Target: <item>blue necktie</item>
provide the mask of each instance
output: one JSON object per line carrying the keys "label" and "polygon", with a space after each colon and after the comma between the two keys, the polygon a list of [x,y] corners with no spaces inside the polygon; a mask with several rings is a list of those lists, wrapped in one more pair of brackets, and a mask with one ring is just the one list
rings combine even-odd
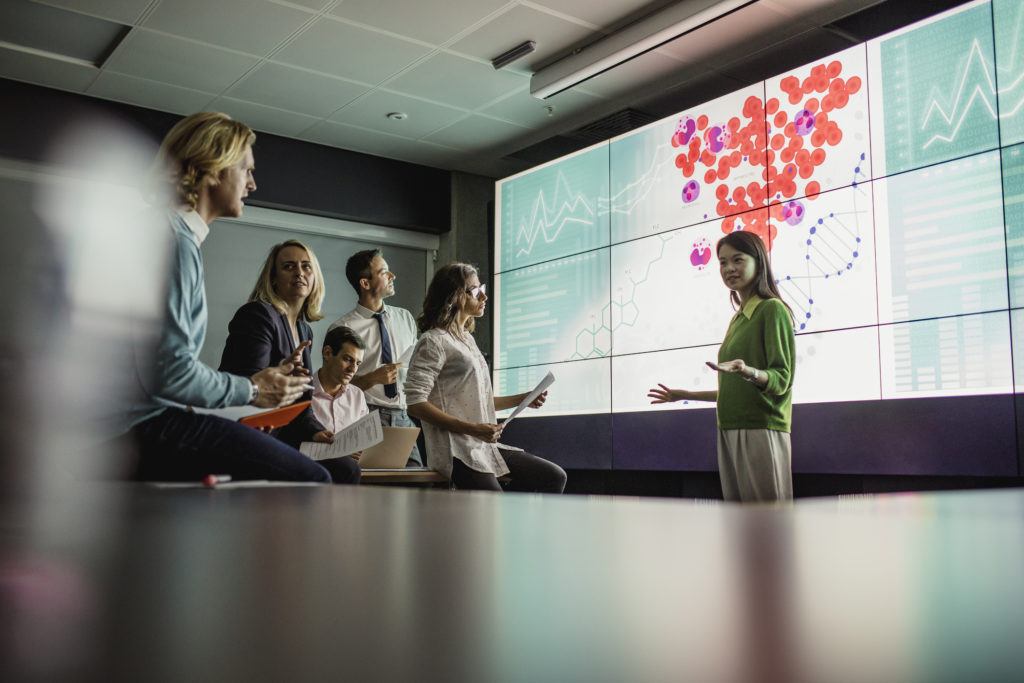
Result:
{"label": "blue necktie", "polygon": [[[381,366],[393,363],[393,357],[391,343],[384,319],[384,312],[374,313],[379,327],[381,342]],[[397,385],[393,383],[384,385],[384,392],[387,397],[394,398],[397,396]]]}

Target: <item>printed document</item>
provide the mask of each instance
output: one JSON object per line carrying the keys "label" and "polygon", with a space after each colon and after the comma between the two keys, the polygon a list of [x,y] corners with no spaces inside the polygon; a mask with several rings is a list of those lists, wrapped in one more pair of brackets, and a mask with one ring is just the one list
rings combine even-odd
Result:
{"label": "printed document", "polygon": [[315,460],[321,460],[346,456],[359,452],[382,441],[383,437],[382,426],[378,411],[374,410],[334,435],[332,444],[312,442],[303,442],[300,446],[300,452]]}

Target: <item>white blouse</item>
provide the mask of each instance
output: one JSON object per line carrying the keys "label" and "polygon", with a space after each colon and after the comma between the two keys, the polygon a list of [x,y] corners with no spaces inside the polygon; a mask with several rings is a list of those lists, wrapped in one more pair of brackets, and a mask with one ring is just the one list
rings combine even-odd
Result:
{"label": "white blouse", "polygon": [[[488,365],[471,334],[462,339],[436,327],[422,334],[413,353],[404,387],[408,404],[414,405],[425,401],[463,422],[496,424],[493,392]],[[475,471],[491,473],[499,477],[510,472],[496,445],[465,434],[456,434],[422,420],[429,467],[451,478],[453,456]]]}

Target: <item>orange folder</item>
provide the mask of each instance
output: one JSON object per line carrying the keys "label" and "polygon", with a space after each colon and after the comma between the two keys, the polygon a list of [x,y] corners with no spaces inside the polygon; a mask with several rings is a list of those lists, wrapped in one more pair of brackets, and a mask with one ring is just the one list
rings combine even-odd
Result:
{"label": "orange folder", "polygon": [[284,407],[266,411],[244,417],[237,420],[241,423],[254,428],[262,428],[264,427],[275,428],[281,427],[289,423],[310,405],[310,401],[302,401]]}

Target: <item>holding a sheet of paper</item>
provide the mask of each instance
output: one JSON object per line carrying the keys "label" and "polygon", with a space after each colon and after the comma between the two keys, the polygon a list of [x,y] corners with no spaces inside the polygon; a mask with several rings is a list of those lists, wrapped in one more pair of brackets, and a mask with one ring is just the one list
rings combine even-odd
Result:
{"label": "holding a sheet of paper", "polygon": [[511,473],[510,490],[561,493],[565,488],[566,474],[559,466],[535,455],[497,443],[503,428],[497,424],[496,411],[511,408],[540,408],[546,400],[546,388],[554,379],[551,375],[533,392],[510,396],[494,397],[488,366],[472,335],[476,319],[485,313],[487,299],[486,290],[474,268],[466,264],[455,263],[439,268],[429,286],[418,325],[421,335],[412,358],[405,384],[409,414],[421,420],[425,437],[428,463],[431,468],[450,478],[456,488],[502,491],[497,478]]}
{"label": "holding a sheet of paper", "polygon": [[[328,332],[323,341],[323,365],[312,377],[313,389],[310,407],[316,422],[324,428],[314,433],[307,432],[300,436],[302,453],[314,459],[335,476],[335,472],[344,472],[350,483],[359,483],[360,471],[357,462],[362,449],[379,442],[382,437],[380,420],[376,412],[370,413],[362,390],[350,383],[362,360],[364,352],[362,339],[348,327],[335,327]],[[355,481],[350,474],[355,471]]]}

